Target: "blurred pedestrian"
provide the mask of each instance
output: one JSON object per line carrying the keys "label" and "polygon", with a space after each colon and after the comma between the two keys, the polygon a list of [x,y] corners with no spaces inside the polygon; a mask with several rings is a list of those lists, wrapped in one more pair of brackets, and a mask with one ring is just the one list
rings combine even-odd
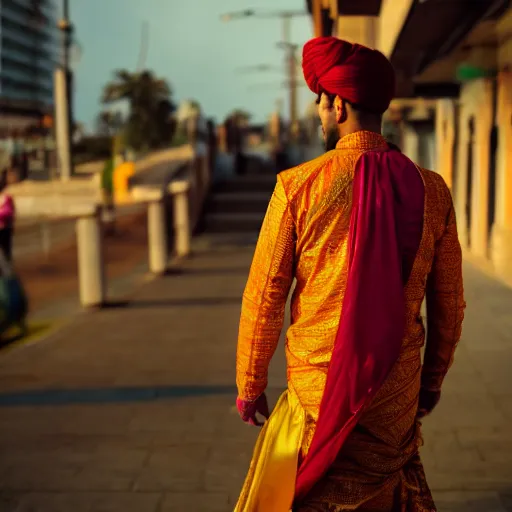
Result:
{"label": "blurred pedestrian", "polygon": [[30,150],[30,146],[29,139],[27,134],[20,131],[18,134],[17,145],[18,143],[19,159],[19,171],[20,181],[23,181],[27,179],[29,175]]}
{"label": "blurred pedestrian", "polygon": [[15,215],[15,206],[12,196],[7,193],[8,177],[8,170],[4,169],[0,174],[0,248],[8,261],[12,261],[12,243]]}
{"label": "blurred pedestrian", "polygon": [[14,270],[12,262],[12,247],[15,217],[15,208],[13,198],[8,194],[6,190],[8,183],[8,172],[4,169],[0,175],[0,335],[14,325],[19,327],[23,337],[27,332],[26,316],[28,309],[28,302],[26,293],[20,280]]}

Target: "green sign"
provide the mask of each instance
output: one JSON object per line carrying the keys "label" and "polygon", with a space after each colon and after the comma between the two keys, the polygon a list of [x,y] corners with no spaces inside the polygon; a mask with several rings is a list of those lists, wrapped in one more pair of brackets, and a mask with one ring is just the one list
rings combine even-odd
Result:
{"label": "green sign", "polygon": [[471,81],[477,79],[484,78],[494,75],[491,71],[469,64],[463,64],[458,65],[456,72],[456,77],[458,81],[462,82],[466,82]]}

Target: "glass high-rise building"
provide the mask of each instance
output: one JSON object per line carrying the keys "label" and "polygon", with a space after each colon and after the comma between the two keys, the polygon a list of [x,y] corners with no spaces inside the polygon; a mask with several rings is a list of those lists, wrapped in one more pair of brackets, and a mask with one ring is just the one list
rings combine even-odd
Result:
{"label": "glass high-rise building", "polygon": [[34,119],[52,111],[53,99],[53,73],[55,68],[59,43],[59,31],[57,27],[57,12],[55,0],[0,0],[0,118],[4,116],[20,116]]}

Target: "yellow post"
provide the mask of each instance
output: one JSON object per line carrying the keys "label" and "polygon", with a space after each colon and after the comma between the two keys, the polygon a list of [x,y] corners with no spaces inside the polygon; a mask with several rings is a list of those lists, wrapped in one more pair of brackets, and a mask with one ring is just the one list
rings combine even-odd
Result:
{"label": "yellow post", "polygon": [[123,149],[123,143],[122,134],[117,134],[113,140],[113,153],[112,157],[113,165],[113,175],[112,180],[114,200],[115,203],[119,203],[126,202],[129,197],[129,180],[135,173],[135,164],[131,161],[124,161],[121,154]]}
{"label": "yellow post", "polygon": [[134,162],[124,162],[114,168],[113,176],[113,180],[114,200],[116,203],[123,202],[127,200],[129,196],[129,180],[135,173],[135,166]]}

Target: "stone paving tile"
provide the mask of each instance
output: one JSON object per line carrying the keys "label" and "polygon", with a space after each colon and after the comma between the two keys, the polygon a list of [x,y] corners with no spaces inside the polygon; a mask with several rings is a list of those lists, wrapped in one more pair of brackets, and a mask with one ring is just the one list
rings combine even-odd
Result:
{"label": "stone paving tile", "polygon": [[[0,510],[4,512],[158,512],[163,496],[159,494],[149,493],[114,493],[28,493],[24,495],[11,498],[7,503],[8,508]],[[0,506],[3,500],[0,496]]]}
{"label": "stone paving tile", "polygon": [[135,482],[134,491],[165,491],[188,492],[200,491],[204,489],[204,477],[210,446],[207,442],[203,444],[184,444],[180,446],[161,448],[152,454],[146,467],[142,469]]}
{"label": "stone paving tile", "polygon": [[508,490],[508,491],[500,493],[500,499],[502,504],[507,512],[512,512],[512,489]]}
{"label": "stone paving tile", "polygon": [[494,492],[476,492],[470,491],[462,492],[444,492],[436,494],[437,504],[440,512],[507,512],[502,503],[498,494]]}
{"label": "stone paving tile", "polygon": [[232,511],[234,507],[234,503],[230,500],[228,496],[222,493],[173,493],[167,494],[162,506],[158,512],[228,512]]}
{"label": "stone paving tile", "polygon": [[[253,250],[251,246],[233,249],[219,244],[212,249],[204,238],[196,256],[186,263],[183,271],[150,283],[135,294],[129,306],[80,316],[72,323],[42,342],[0,354],[0,512],[38,511],[59,512],[146,511],[231,512],[247,469],[258,430],[241,424],[234,407],[235,350],[241,296]],[[469,266],[465,267],[468,308],[466,324],[454,364],[445,383],[442,401],[431,417],[424,419],[425,445],[421,452],[429,481],[442,512],[505,512],[511,510],[512,489],[512,373],[507,372],[512,360],[512,292]],[[282,343],[270,368],[268,396],[273,404],[286,385],[284,353]]]}
{"label": "stone paving tile", "polygon": [[235,500],[245,478],[248,466],[247,463],[250,459],[252,455],[253,447],[246,442],[239,442],[235,444],[231,442],[224,441],[215,445],[211,450],[205,472],[205,490],[208,492],[226,492]]}
{"label": "stone paving tile", "polygon": [[438,504],[440,512],[476,511],[481,512],[502,512],[510,510],[510,504],[505,501],[512,487],[512,430],[509,423],[512,418],[512,395],[504,391],[512,389],[512,373],[508,370],[512,361],[512,330],[502,329],[503,324],[512,318],[512,291],[488,278],[467,264],[465,271],[467,299],[468,305],[462,338],[452,367],[445,382],[441,402],[432,415],[424,421],[425,444],[422,454],[428,480]]}

